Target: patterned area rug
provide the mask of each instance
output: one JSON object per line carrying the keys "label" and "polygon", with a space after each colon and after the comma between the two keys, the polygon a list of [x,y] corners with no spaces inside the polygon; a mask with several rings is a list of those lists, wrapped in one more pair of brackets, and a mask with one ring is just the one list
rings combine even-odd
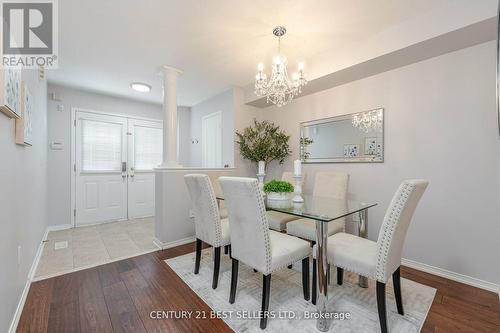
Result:
{"label": "patterned area rug", "polygon": [[[195,256],[195,252],[167,260],[165,261],[182,279],[213,311],[204,316],[219,316],[236,332],[263,332],[259,327],[259,314],[261,306],[262,282],[262,274],[253,272],[252,268],[240,263],[238,285],[235,304],[228,304],[231,273],[231,259],[226,255],[222,255],[219,282],[217,290],[211,288],[213,269],[212,249],[205,249],[202,253],[200,271],[198,275],[193,274]],[[332,268],[331,284],[329,288],[329,310],[334,313],[330,328],[331,332],[380,332],[376,302],[375,281],[369,281],[369,288],[360,288],[357,284],[358,276],[348,272],[344,272],[344,282],[342,286],[336,285],[335,269]],[[309,301],[303,299],[300,261],[291,269],[286,269],[273,273],[271,281],[271,293],[269,310],[274,317],[269,319],[266,332],[316,332],[315,306]],[[419,332],[427,315],[435,295],[436,289],[402,278],[402,290],[405,316],[401,316],[397,313],[391,281],[387,283],[387,310],[389,330],[392,333],[400,332],[405,333]]]}

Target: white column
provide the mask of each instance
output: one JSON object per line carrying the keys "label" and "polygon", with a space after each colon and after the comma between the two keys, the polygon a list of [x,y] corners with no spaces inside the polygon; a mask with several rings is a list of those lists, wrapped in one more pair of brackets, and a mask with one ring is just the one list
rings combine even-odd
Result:
{"label": "white column", "polygon": [[177,77],[183,73],[178,69],[167,66],[162,66],[163,84],[163,144],[163,161],[160,167],[167,168],[171,168],[180,167],[177,160]]}

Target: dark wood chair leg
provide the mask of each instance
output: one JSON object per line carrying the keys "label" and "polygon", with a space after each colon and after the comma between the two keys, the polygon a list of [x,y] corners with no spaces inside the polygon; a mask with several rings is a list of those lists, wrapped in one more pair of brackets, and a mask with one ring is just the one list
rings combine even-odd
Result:
{"label": "dark wood chair leg", "polygon": [[327,264],[327,280],[329,286],[331,283],[331,268],[330,264]]}
{"label": "dark wood chair leg", "polygon": [[219,275],[220,266],[221,252],[221,247],[215,247],[214,250],[214,268],[213,277],[212,288],[215,289],[217,288]]}
{"label": "dark wood chair leg", "polygon": [[229,254],[229,245],[225,245],[224,248],[224,254],[227,255]]}
{"label": "dark wood chair leg", "polygon": [[269,275],[263,275],[263,285],[262,302],[262,306],[261,311],[262,317],[260,321],[260,327],[261,329],[265,329],[267,325],[268,315],[269,304],[270,292],[271,274],[267,274]]}
{"label": "dark wood chair leg", "polygon": [[383,333],[387,333],[387,323],[386,306],[385,287],[386,287],[385,283],[384,283],[377,281],[376,284],[377,303],[378,313],[380,323],[381,331]]}
{"label": "dark wood chair leg", "polygon": [[344,272],[343,268],[337,267],[337,283],[338,285],[342,285],[343,283],[343,272]]}
{"label": "dark wood chair leg", "polygon": [[312,278],[312,297],[311,295],[312,304],[316,305],[317,295],[317,263],[316,259],[313,259],[313,264],[312,271],[313,269]]}
{"label": "dark wood chair leg", "polygon": [[196,253],[195,265],[194,274],[198,274],[199,272],[200,263],[201,259],[202,242],[201,240],[197,238],[196,241],[195,249]]}
{"label": "dark wood chair leg", "polygon": [[307,302],[310,298],[310,292],[309,269],[309,257],[302,259],[302,278],[303,292],[304,298]]}
{"label": "dark wood chair leg", "polygon": [[394,291],[397,307],[398,312],[399,314],[404,316],[404,311],[403,306],[401,289],[400,274],[400,267],[398,267],[396,271],[392,274],[393,283]]}
{"label": "dark wood chair leg", "polygon": [[289,268],[287,269],[292,269],[293,268],[293,264],[291,265],[286,266]]}
{"label": "dark wood chair leg", "polygon": [[235,302],[235,298],[237,286],[238,275],[239,261],[233,258],[232,257],[232,262],[231,281],[230,294],[229,303],[232,304]]}

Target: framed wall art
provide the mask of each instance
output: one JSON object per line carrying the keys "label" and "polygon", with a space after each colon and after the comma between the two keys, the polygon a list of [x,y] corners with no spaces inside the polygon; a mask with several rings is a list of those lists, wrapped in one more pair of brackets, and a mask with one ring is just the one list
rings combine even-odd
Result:
{"label": "framed wall art", "polygon": [[21,93],[20,106],[21,114],[20,118],[16,119],[16,143],[22,145],[26,145],[31,146],[33,143],[32,132],[33,110],[33,98],[29,89],[25,82],[22,82],[21,87]]}
{"label": "framed wall art", "polygon": [[19,68],[8,67],[0,71],[0,111],[10,118],[19,118],[21,114],[20,106],[21,76],[21,69]]}

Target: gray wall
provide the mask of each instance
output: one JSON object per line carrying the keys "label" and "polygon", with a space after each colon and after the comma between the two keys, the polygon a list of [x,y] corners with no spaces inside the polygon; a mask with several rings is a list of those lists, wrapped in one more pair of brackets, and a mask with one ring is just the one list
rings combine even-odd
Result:
{"label": "gray wall", "polygon": [[[48,100],[48,142],[56,141],[64,144],[64,150],[48,150],[48,178],[49,182],[48,197],[49,225],[62,225],[71,223],[70,183],[71,179],[71,108],[75,107],[105,112],[131,116],[152,118],[162,120],[161,105],[144,103],[126,99],[49,84],[48,89],[49,94],[55,91],[62,101]],[[64,105],[63,112],[57,110],[57,105]]]}
{"label": "gray wall", "polygon": [[189,166],[190,164],[191,135],[191,107],[178,107],[178,163],[183,166]]}
{"label": "gray wall", "polygon": [[377,238],[383,215],[395,190],[402,180],[408,178],[427,178],[430,184],[417,210],[407,236],[404,251],[405,258],[498,284],[500,280],[500,215],[499,211],[500,147],[495,107],[495,42],[489,42],[387,72],[297,99],[287,106],[280,108],[272,107],[259,111],[260,118],[274,121],[290,133],[293,153],[282,168],[275,168],[270,172],[279,175],[282,169],[292,170],[292,160],[298,157],[299,122],[381,107],[385,108],[385,163],[323,164],[304,165],[303,169],[307,174],[306,191],[311,191],[315,171],[344,171],[350,174],[350,192],[353,197],[368,201],[375,201],[380,204],[370,211],[369,238],[373,240]]}
{"label": "gray wall", "polygon": [[202,167],[202,146],[201,142],[202,130],[202,117],[218,111],[222,111],[222,165],[226,164],[233,168],[234,162],[233,156],[234,150],[234,109],[233,90],[231,89],[196,105],[192,106],[191,111],[191,138],[194,140],[198,140],[198,143],[191,143],[190,152],[190,162],[188,166],[197,167]]}
{"label": "gray wall", "polygon": [[[33,147],[25,147],[16,145],[14,140],[15,124],[14,120],[0,114],[0,223],[2,230],[0,234],[0,261],[2,265],[0,272],[0,296],[1,300],[0,323],[0,332],[7,332],[27,279],[31,266],[47,225],[47,118],[46,81],[39,81],[37,70],[23,70],[22,79],[26,81],[32,93],[34,102],[33,115]],[[20,265],[18,265],[18,246],[21,247]]]}

